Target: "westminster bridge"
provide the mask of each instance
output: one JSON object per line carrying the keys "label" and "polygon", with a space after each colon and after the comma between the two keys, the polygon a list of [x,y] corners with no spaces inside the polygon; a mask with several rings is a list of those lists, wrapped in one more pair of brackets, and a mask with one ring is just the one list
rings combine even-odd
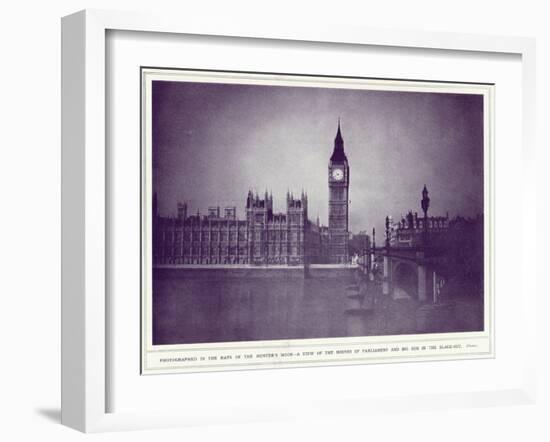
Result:
{"label": "westminster bridge", "polygon": [[371,280],[377,279],[381,282],[383,295],[390,295],[393,299],[408,298],[424,303],[437,303],[440,291],[445,281],[441,274],[441,270],[445,260],[442,248],[430,246],[404,247],[387,246],[371,249],[370,253],[360,259],[359,264],[364,274]]}

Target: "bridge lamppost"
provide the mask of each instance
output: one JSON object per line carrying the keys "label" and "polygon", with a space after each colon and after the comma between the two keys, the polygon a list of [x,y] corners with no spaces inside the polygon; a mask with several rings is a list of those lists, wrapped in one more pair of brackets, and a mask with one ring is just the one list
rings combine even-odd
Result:
{"label": "bridge lamppost", "polygon": [[428,241],[428,217],[427,215],[429,207],[430,202],[430,198],[428,196],[428,191],[426,186],[425,184],[422,193],[422,195],[421,206],[424,213],[423,232],[423,241],[424,245],[426,245]]}
{"label": "bridge lamppost", "polygon": [[393,289],[390,287],[391,279],[391,272],[389,252],[390,247],[391,225],[390,217],[388,215],[385,220],[386,236],[386,240],[385,245],[386,251],[384,255],[383,262],[383,269],[382,292],[385,295],[390,295]]}
{"label": "bridge lamppost", "polygon": [[372,233],[372,242],[370,245],[368,265],[368,269],[367,269],[370,281],[374,281],[374,274],[376,262],[376,234],[375,229],[373,226]]}
{"label": "bridge lamppost", "polygon": [[389,249],[390,245],[391,228],[390,225],[390,217],[388,216],[386,216],[385,223],[386,242],[386,248]]}

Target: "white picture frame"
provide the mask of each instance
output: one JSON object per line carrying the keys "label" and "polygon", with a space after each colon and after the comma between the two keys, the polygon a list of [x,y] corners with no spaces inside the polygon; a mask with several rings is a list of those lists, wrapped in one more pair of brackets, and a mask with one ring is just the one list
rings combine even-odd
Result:
{"label": "white picture frame", "polygon": [[[319,24],[299,28],[286,24],[271,24],[244,21],[213,24],[207,17],[183,18],[146,14],[92,10],[87,10],[62,18],[62,338],[62,423],[85,432],[187,425],[208,422],[208,415],[187,416],[181,412],[135,413],[107,412],[107,394],[111,386],[106,375],[109,357],[106,335],[109,312],[106,291],[108,277],[106,268],[108,233],[105,220],[108,215],[106,173],[106,32],[111,31],[136,31],[330,43],[387,47],[439,49],[445,51],[472,51],[480,54],[489,53],[515,54],[521,57],[522,75],[522,139],[521,154],[524,170],[528,170],[534,151],[535,65],[535,40],[526,38],[368,29]],[[469,394],[460,395],[443,392],[425,396],[379,398],[376,402],[367,398],[316,402],[317,414],[366,413],[381,406],[390,412],[405,408],[445,408],[470,406],[473,397],[477,405],[497,405],[501,403],[532,403],[535,395],[535,342],[536,292],[533,279],[522,277],[521,281],[524,335],[525,381],[520,387],[486,391],[473,391]],[[522,238],[528,234],[528,220],[534,217],[535,195],[535,176],[523,173],[522,200]],[[246,414],[246,407],[232,421],[263,420],[268,415],[272,418],[283,418],[287,415],[276,407],[263,413]],[[527,275],[527,256],[533,253],[532,242],[518,240],[522,275]],[[308,416],[308,411],[294,415]]]}

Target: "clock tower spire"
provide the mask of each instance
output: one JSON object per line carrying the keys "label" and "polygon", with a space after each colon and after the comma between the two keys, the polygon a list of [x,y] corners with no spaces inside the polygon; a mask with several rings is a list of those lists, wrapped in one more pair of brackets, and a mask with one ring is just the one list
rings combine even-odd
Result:
{"label": "clock tower spire", "polygon": [[341,162],[348,162],[344,151],[344,141],[341,132],[340,121],[340,117],[338,120],[338,127],[336,136],[334,142],[334,149],[330,161]]}
{"label": "clock tower spire", "polygon": [[350,177],[348,161],[344,151],[344,142],[341,130],[340,119],[338,119],[338,126],[332,154],[329,161],[328,170],[329,198],[329,258],[331,263],[347,263],[349,259],[348,252],[349,233],[348,229],[349,213],[349,179]]}

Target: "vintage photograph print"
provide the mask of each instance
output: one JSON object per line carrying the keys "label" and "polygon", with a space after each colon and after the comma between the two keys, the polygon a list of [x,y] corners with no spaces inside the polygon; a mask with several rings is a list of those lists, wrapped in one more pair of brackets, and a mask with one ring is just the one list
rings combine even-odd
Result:
{"label": "vintage photograph print", "polygon": [[493,85],[291,75],[142,68],[142,374],[400,361],[493,357],[491,234],[492,199],[491,188]]}

